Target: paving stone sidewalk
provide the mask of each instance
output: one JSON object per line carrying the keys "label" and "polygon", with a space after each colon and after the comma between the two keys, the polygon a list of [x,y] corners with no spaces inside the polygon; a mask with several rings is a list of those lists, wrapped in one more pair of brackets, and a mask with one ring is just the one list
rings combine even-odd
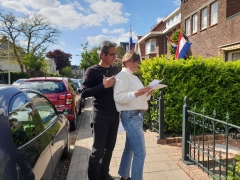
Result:
{"label": "paving stone sidewalk", "polygon": [[[144,180],[185,180],[196,179],[194,178],[190,178],[191,171],[188,169],[194,169],[194,173],[192,177],[199,174],[200,179],[208,179],[206,175],[205,175],[197,169],[193,167],[186,167],[180,162],[180,157],[181,147],[175,147],[167,145],[161,145],[157,144],[153,137],[155,136],[146,132],[145,135],[146,150],[147,154],[145,161],[144,168],[144,175],[143,173]],[[89,123],[90,115],[92,108],[91,103],[91,99],[87,99],[84,111],[81,119],[79,131],[76,141],[71,162],[67,176],[67,180],[88,180],[87,173],[88,160],[93,140],[92,135],[91,129]],[[123,149],[125,141],[125,131],[118,134],[117,140],[110,166],[110,174],[117,180],[119,180],[118,170]],[[186,174],[187,171],[189,175]],[[179,167],[182,166],[182,168]]]}

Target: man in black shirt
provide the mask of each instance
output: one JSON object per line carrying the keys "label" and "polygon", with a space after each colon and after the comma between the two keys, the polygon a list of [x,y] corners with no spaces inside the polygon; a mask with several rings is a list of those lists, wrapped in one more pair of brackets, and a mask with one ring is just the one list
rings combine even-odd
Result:
{"label": "man in black shirt", "polygon": [[81,86],[82,98],[93,97],[93,143],[92,150],[91,154],[89,158],[88,175],[89,180],[114,180],[109,173],[109,167],[112,155],[113,150],[115,146],[118,128],[119,120],[119,114],[116,109],[115,103],[113,97],[113,87],[115,83],[115,76],[118,72],[118,68],[111,65],[114,63],[116,56],[116,44],[109,41],[104,41],[99,45],[100,55],[100,63],[92,66],[87,69],[82,87]]}

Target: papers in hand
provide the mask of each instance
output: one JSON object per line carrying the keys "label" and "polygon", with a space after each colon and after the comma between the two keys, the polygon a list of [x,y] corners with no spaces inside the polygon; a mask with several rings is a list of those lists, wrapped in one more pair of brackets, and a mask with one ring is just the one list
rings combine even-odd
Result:
{"label": "papers in hand", "polygon": [[154,79],[148,86],[152,87],[153,90],[154,88],[154,90],[166,87],[167,85],[162,84],[158,84],[164,79],[160,80],[158,80]]}

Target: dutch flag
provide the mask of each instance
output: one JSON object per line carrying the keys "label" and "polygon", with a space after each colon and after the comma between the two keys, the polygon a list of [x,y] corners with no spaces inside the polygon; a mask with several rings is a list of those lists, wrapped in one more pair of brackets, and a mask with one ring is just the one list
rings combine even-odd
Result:
{"label": "dutch flag", "polygon": [[167,36],[166,36],[169,42],[172,46],[175,52],[176,52],[177,46],[172,39]]}
{"label": "dutch flag", "polygon": [[178,44],[175,56],[175,60],[176,59],[184,58],[189,49],[192,44],[193,43],[188,42],[183,36],[181,31],[179,35],[179,37]]}
{"label": "dutch flag", "polygon": [[129,39],[129,51],[133,50],[132,49],[133,44],[132,39],[132,35],[131,24],[130,26]]}

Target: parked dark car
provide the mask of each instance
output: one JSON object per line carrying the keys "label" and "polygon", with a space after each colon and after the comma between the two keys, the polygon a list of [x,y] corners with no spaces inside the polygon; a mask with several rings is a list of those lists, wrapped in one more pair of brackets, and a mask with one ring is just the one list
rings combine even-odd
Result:
{"label": "parked dark car", "polygon": [[[78,91],[79,92],[80,92],[80,88],[82,85],[82,79],[72,79],[74,78],[71,79],[76,87],[77,87]],[[85,103],[85,98],[82,98],[81,96],[81,108],[84,107]]]}
{"label": "parked dark car", "polygon": [[39,77],[35,78],[31,78],[24,81],[21,85],[21,86],[28,87],[35,90],[39,91],[47,97],[54,105],[59,112],[63,112],[63,110],[65,110],[65,114],[70,123],[70,130],[74,130],[76,129],[76,125],[77,115],[81,113],[81,95],[74,84],[69,78],[63,77]]}
{"label": "parked dark car", "polygon": [[51,180],[55,169],[58,162],[62,156],[67,156],[70,148],[69,133],[69,122],[63,114],[59,114],[53,104],[44,96],[39,92],[28,89],[21,89],[20,87],[4,85],[0,85],[0,180]]}

